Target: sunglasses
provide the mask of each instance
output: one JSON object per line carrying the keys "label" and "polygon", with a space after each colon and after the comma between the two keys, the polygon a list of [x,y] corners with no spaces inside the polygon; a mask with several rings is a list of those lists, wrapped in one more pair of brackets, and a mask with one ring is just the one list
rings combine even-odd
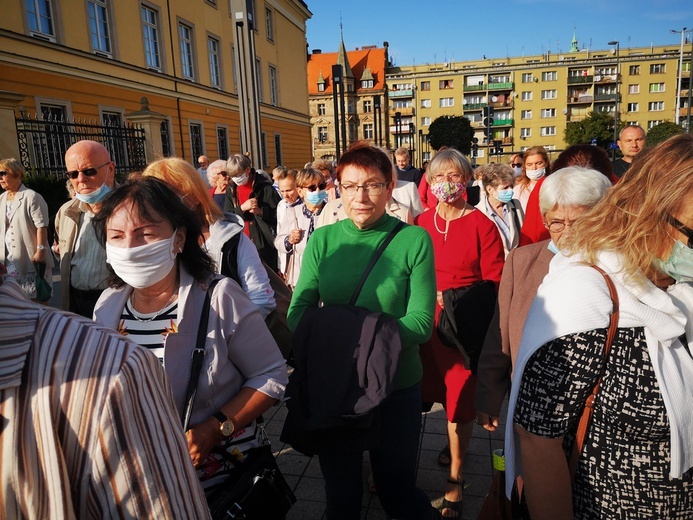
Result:
{"label": "sunglasses", "polygon": [[323,190],[326,188],[326,184],[327,183],[323,182],[316,185],[315,184],[307,186],[304,186],[303,189],[307,190],[312,192],[318,190],[316,189]]}
{"label": "sunglasses", "polygon": [[0,171],[0,178],[7,176],[9,176],[11,172],[7,171]]}
{"label": "sunglasses", "polygon": [[668,214],[667,220],[672,226],[685,235],[688,239],[687,246],[693,250],[693,229],[689,228],[682,223],[674,217]]}
{"label": "sunglasses", "polygon": [[217,174],[223,177],[227,177],[228,175],[229,174],[225,171],[221,171]]}
{"label": "sunglasses", "polygon": [[91,177],[95,176],[98,172],[98,170],[107,165],[112,161],[109,161],[97,167],[88,168],[81,170],[77,170],[67,171],[66,174],[67,177],[72,180],[77,179],[80,173],[87,177]]}
{"label": "sunglasses", "polygon": [[522,163],[516,164],[514,163],[510,165],[513,167],[522,167],[523,165]]}

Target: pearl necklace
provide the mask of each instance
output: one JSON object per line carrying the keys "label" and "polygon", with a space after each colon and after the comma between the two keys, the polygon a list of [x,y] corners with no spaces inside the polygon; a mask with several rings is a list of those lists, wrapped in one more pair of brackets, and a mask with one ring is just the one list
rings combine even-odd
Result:
{"label": "pearl necklace", "polygon": [[[462,208],[461,212],[458,216],[453,219],[447,219],[441,215],[440,215],[439,211],[440,203],[436,208],[434,218],[433,220],[435,229],[441,234],[442,234],[444,238],[444,242],[446,242],[447,237],[449,230],[449,226],[450,220],[454,220],[463,216],[466,209],[466,205]],[[437,217],[439,217],[445,221],[445,229],[444,231],[439,228],[437,221]]]}
{"label": "pearl necklace", "polygon": [[175,289],[168,301],[152,316],[148,318],[141,318],[136,315],[136,311],[134,305],[134,290],[131,295],[129,300],[132,312],[132,316],[138,321],[142,323],[147,323],[152,321],[160,315],[167,308],[174,302],[178,295],[178,293]]}

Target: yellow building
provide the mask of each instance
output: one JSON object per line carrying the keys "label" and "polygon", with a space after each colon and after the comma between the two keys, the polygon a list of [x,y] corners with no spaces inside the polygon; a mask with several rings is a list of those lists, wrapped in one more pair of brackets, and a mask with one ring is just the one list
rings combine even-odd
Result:
{"label": "yellow building", "polygon": [[647,130],[661,122],[675,120],[677,102],[679,106],[679,121],[684,123],[689,111],[687,98],[690,81],[690,48],[684,52],[681,89],[678,88],[680,49],[678,45],[627,49],[579,50],[575,38],[571,51],[561,55],[551,54],[412,66],[390,67],[387,72],[389,99],[390,133],[395,136],[395,112],[406,113],[405,128],[412,122],[416,165],[429,158],[432,152],[427,142],[428,126],[438,117],[448,115],[463,115],[470,119],[479,143],[477,160],[484,163],[490,160],[488,144],[484,139],[483,108],[494,107],[492,140],[501,141],[504,156],[538,144],[555,151],[565,149],[564,134],[567,122],[583,120],[590,111],[606,112],[613,115],[618,107],[619,121],[628,124],[638,124]]}
{"label": "yellow building", "polygon": [[[312,16],[303,0],[152,0],[130,1],[100,0],[3,0],[0,24],[0,157],[21,155],[25,165],[51,172],[61,171],[63,150],[82,134],[79,125],[61,126],[62,121],[117,127],[131,123],[141,125],[147,143],[146,160],[162,155],[176,155],[193,162],[203,153],[213,160],[251,149],[240,116],[238,91],[248,85],[248,98],[257,108],[258,117],[250,120],[259,124],[258,149],[253,157],[256,166],[301,165],[311,158],[311,138],[306,75],[306,21]],[[29,119],[43,120],[44,137],[35,132],[21,133],[16,128],[30,128]],[[140,166],[125,149],[115,162],[131,161],[130,167]],[[242,51],[238,42],[247,37]],[[250,67],[238,66],[239,59]]]}

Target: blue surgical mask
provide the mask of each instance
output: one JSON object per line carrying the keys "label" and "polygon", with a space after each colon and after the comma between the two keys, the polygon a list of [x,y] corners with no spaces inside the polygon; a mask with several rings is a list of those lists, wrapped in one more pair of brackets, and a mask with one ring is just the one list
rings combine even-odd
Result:
{"label": "blue surgical mask", "polygon": [[505,189],[503,190],[498,190],[496,197],[498,200],[504,203],[509,203],[512,199],[514,194],[512,189]]}
{"label": "blue surgical mask", "polygon": [[658,266],[659,270],[667,274],[673,278],[678,282],[693,282],[693,249],[688,247],[680,241],[676,240],[672,251],[667,260],[658,262]]}
{"label": "blue surgical mask", "polygon": [[105,183],[96,190],[86,194],[75,193],[75,197],[79,200],[90,205],[97,204],[103,201],[106,196],[112,191],[112,188]]}
{"label": "blue surgical mask", "polygon": [[310,204],[314,205],[318,205],[322,203],[327,202],[328,198],[328,193],[324,190],[318,190],[314,191],[306,191],[305,196],[305,201]]}
{"label": "blue surgical mask", "polygon": [[560,251],[556,244],[551,240],[548,245],[548,250],[555,254],[559,254]]}

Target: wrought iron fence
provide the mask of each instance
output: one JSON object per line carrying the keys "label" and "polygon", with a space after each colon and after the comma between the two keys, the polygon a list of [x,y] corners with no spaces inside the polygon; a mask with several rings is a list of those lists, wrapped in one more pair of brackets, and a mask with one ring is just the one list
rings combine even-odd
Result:
{"label": "wrought iron fence", "polygon": [[46,119],[37,115],[32,118],[30,114],[22,113],[15,118],[20,152],[20,160],[25,169],[35,175],[61,177],[66,170],[64,159],[65,153],[70,146],[78,141],[87,139],[100,142],[107,148],[116,167],[116,175],[123,176],[133,171],[142,169],[146,166],[145,149],[145,130],[137,125],[127,123],[120,125],[106,125],[91,121],[69,121]]}

